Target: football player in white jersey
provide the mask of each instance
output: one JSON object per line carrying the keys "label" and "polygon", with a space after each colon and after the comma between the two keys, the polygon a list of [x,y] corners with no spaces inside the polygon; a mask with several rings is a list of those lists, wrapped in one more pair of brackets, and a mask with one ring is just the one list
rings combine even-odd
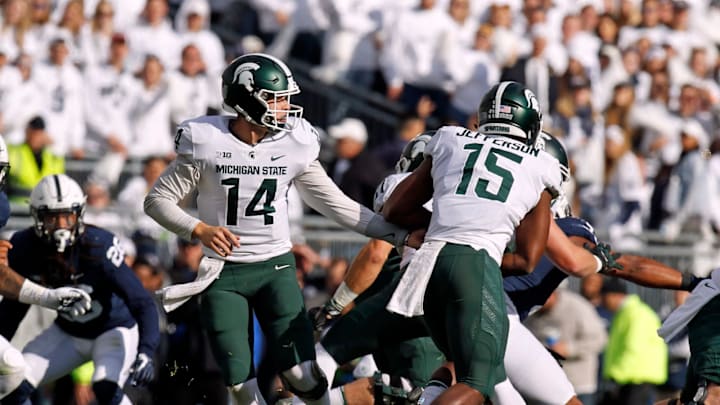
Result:
{"label": "football player in white jersey", "polygon": [[535,94],[518,82],[501,82],[488,91],[480,104],[478,133],[458,126],[440,128],[425,149],[426,160],[400,184],[382,209],[388,221],[411,228],[419,225],[417,220],[424,216],[422,205],[432,198],[433,210],[424,243],[411,261],[387,308],[406,315],[423,313],[434,341],[450,360],[454,360],[457,382],[435,400],[435,404],[457,403],[481,404],[492,395],[494,385],[505,378],[503,359],[508,331],[508,322],[503,295],[500,265],[505,247],[515,232],[516,252],[514,262],[508,262],[509,268],[528,273],[533,269],[545,250],[550,220],[550,200],[559,190],[561,179],[558,161],[535,145],[541,129],[541,114]]}
{"label": "football player in white jersey", "polygon": [[[286,387],[309,404],[327,404],[327,379],[316,365],[311,322],[307,317],[295,274],[295,262],[291,250],[287,205],[287,192],[291,183],[295,184],[306,203],[322,214],[355,231],[399,245],[406,243],[419,246],[420,231],[412,234],[388,222],[343,194],[327,175],[317,160],[320,147],[317,132],[302,116],[302,108],[290,103],[290,97],[301,92],[288,67],[278,59],[266,54],[246,54],[232,61],[222,74],[223,107],[237,116],[206,116],[186,121],[180,125],[175,139],[176,159],[155,184],[145,200],[145,211],[160,224],[185,239],[197,238],[203,242],[205,255],[196,284],[201,286],[204,321],[214,353],[234,398],[242,404],[264,403],[252,371],[250,337],[248,331],[251,310],[255,311],[277,361],[275,365]],[[199,218],[194,218],[179,207],[177,203],[194,190],[198,191],[197,201]],[[213,276],[203,279],[202,273],[214,270]]]}

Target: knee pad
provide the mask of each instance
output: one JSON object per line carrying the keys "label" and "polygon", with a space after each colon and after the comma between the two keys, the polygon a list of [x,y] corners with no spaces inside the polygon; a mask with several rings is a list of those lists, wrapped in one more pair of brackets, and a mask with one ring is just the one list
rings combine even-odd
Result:
{"label": "knee pad", "polygon": [[93,391],[99,404],[104,405],[116,405],[120,404],[123,398],[124,394],[120,386],[115,382],[107,380],[96,381],[92,386]]}
{"label": "knee pad", "polygon": [[24,381],[27,365],[21,352],[15,348],[8,345],[0,354],[0,398],[4,397],[15,390]]}
{"label": "knee pad", "polygon": [[11,392],[6,395],[2,400],[2,405],[24,405],[30,403],[29,399],[31,395],[32,395],[36,388],[26,380],[22,380],[20,384]]}
{"label": "knee pad", "polygon": [[316,362],[309,360],[296,365],[289,369],[284,371],[280,375],[281,379],[288,390],[302,399],[317,400],[324,395],[328,388],[328,383],[324,374]]}

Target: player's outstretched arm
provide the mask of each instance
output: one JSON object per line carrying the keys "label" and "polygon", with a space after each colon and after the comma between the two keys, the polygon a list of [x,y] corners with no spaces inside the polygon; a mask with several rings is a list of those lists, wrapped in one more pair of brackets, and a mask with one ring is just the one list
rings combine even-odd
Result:
{"label": "player's outstretched arm", "polygon": [[602,268],[602,261],[588,250],[583,248],[583,244],[591,242],[586,239],[578,236],[568,237],[557,224],[555,221],[551,221],[546,250],[548,258],[562,271],[569,275],[581,278],[591,274],[599,272]]}
{"label": "player's outstretched arm", "polygon": [[359,252],[351,264],[342,283],[335,292],[332,298],[321,307],[313,308],[309,310],[315,329],[319,331],[323,329],[327,323],[335,319],[352,307],[352,303],[356,297],[365,291],[374,282],[381,270],[393,246],[387,242],[375,239],[371,239]]}
{"label": "player's outstretched arm", "polygon": [[521,273],[530,274],[537,264],[545,251],[548,235],[549,226],[551,221],[550,210],[551,194],[545,190],[541,195],[540,199],[535,207],[526,214],[516,229],[516,250],[514,259],[506,261],[504,257],[502,266],[507,266],[506,270],[516,274]]}
{"label": "player's outstretched arm", "polygon": [[406,230],[384,220],[380,215],[376,214],[366,207],[353,200],[343,193],[327,174],[318,161],[314,161],[307,167],[305,171],[295,178],[294,182],[303,200],[312,208],[338,223],[355,231],[370,237],[387,241],[396,246],[402,246],[407,240],[408,234]]}
{"label": "player's outstretched arm", "polygon": [[603,273],[607,275],[624,279],[643,286],[657,288],[672,289],[691,290],[701,280],[688,273],[684,273],[657,261],[646,257],[633,255],[627,255],[623,254],[616,261],[623,266],[623,270],[612,269]]}

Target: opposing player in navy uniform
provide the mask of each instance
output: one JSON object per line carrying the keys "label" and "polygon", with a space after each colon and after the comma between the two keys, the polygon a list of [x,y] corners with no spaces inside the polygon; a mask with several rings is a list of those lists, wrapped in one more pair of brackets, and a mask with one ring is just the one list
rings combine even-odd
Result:
{"label": "opposing player in navy uniform", "polygon": [[[47,287],[71,286],[85,290],[92,299],[90,309],[84,314],[61,313],[50,327],[26,345],[22,354],[27,366],[24,382],[3,400],[3,404],[23,404],[36,388],[67,374],[76,367],[90,360],[94,361],[93,390],[99,404],[130,404],[129,399],[123,394],[122,388],[128,377],[133,385],[144,384],[154,378],[152,356],[159,342],[158,318],[153,300],[124,261],[124,254],[117,238],[107,231],[84,223],[83,218],[86,198],[78,184],[67,175],[51,175],[43,178],[31,193],[30,204],[33,226],[15,233],[11,239],[12,248],[8,253],[9,266],[25,277]],[[11,338],[28,309],[29,305],[19,302],[4,300],[0,304],[0,334],[6,338]]]}
{"label": "opposing player in navy uniform", "polygon": [[[23,303],[38,305],[61,312],[67,312],[78,316],[84,314],[90,307],[90,296],[83,290],[73,287],[63,287],[55,289],[46,288],[20,275],[8,266],[7,254],[12,245],[7,240],[0,240],[0,294],[4,299],[17,300]],[[15,389],[23,380],[27,366],[19,350],[15,348],[5,339],[0,336],[0,400]],[[4,139],[0,135],[0,229],[5,226],[10,216],[10,206],[8,198],[4,190],[7,182],[7,175],[10,167],[8,152]]]}

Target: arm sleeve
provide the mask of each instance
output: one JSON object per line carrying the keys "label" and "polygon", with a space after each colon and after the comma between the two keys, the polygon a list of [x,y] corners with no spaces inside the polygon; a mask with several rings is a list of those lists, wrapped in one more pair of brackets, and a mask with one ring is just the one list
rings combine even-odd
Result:
{"label": "arm sleeve", "polygon": [[111,269],[107,271],[113,284],[115,285],[115,289],[126,304],[138,324],[139,332],[139,337],[138,352],[146,354],[152,358],[160,342],[159,319],[155,303],[149,293],[145,290],[140,282],[129,267],[123,262],[120,267]]}
{"label": "arm sleeve", "polygon": [[401,246],[404,241],[407,231],[387,222],[379,215],[346,196],[328,176],[317,160],[310,164],[306,170],[295,178],[295,184],[304,201],[312,208],[325,216],[350,229],[370,237],[387,241],[397,246]]}
{"label": "arm sleeve", "polygon": [[188,157],[184,155],[179,155],[176,159],[157,180],[144,200],[144,212],[168,230],[187,240],[192,239],[192,232],[200,221],[187,213],[178,206],[178,202],[191,192],[197,185],[200,175],[199,171]]}

